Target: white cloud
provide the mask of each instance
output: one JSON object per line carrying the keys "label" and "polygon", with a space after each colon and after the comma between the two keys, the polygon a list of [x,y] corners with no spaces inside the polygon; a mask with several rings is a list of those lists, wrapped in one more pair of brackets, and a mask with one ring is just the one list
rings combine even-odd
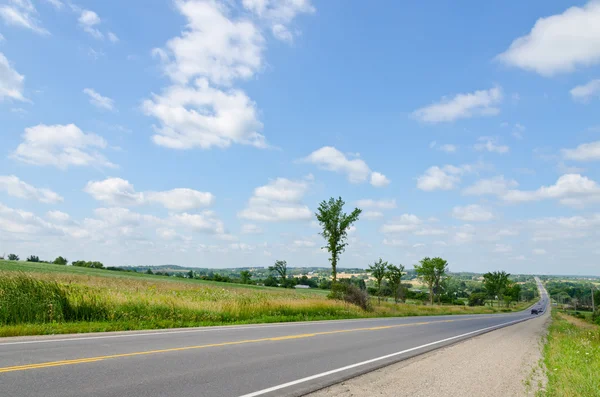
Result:
{"label": "white cloud", "polygon": [[547,186],[543,186],[536,190],[532,191],[511,190],[502,196],[505,201],[514,203],[536,201],[547,199],[557,199],[562,204],[570,206],[579,207],[584,206],[586,203],[600,201],[600,186],[594,181],[586,177],[579,174],[565,174],[560,177],[554,185]]}
{"label": "white cloud", "polygon": [[7,25],[20,27],[29,29],[39,34],[46,35],[50,33],[45,28],[41,27],[40,22],[36,17],[37,11],[30,0],[10,0],[8,4],[0,6],[0,17]]}
{"label": "white cloud", "polygon": [[422,228],[414,231],[413,234],[419,236],[435,236],[447,234],[447,231],[443,229],[426,227],[427,228]]}
{"label": "white cloud", "polygon": [[511,245],[503,244],[495,244],[495,248],[494,248],[493,252],[500,253],[509,253],[513,251],[513,249]]}
{"label": "white cloud", "polygon": [[265,21],[270,24],[273,35],[277,39],[288,42],[293,41],[294,34],[290,31],[288,26],[297,15],[303,13],[314,13],[315,9],[309,0],[243,0],[242,3],[245,8],[253,13],[260,19]]}
{"label": "white cloud", "polygon": [[580,7],[572,7],[560,14],[538,19],[532,29],[528,34],[513,41],[508,50],[496,57],[505,64],[536,72],[545,76],[551,76],[558,73],[574,71],[577,67],[594,65],[600,62],[600,3],[596,1],[590,1],[587,5]]}
{"label": "white cloud", "polygon": [[452,212],[452,216],[457,219],[470,222],[478,222],[489,221],[495,218],[494,217],[493,213],[486,209],[478,205],[472,204],[474,205],[463,206],[465,207],[458,206],[454,207]]}
{"label": "white cloud", "polygon": [[227,148],[233,143],[250,145],[261,148],[267,147],[264,136],[260,133],[263,124],[258,120],[257,111],[254,103],[242,90],[230,90],[224,91],[211,87],[206,79],[197,79],[192,87],[171,86],[161,95],[153,95],[152,99],[144,100],[142,107],[143,111],[150,116],[156,117],[161,124],[155,128],[156,133],[152,138],[156,144],[170,148],[179,149],[189,149],[197,147],[204,149],[214,147]]}
{"label": "white cloud", "polygon": [[511,134],[515,139],[522,140],[523,138],[523,133],[526,129],[524,126],[519,123],[516,123]]}
{"label": "white cloud", "polygon": [[294,181],[284,178],[278,178],[269,182],[269,184],[256,188],[253,195],[250,199],[246,208],[238,214],[239,218],[255,221],[266,221],[270,222],[306,220],[310,219],[313,215],[309,208],[300,201],[308,189],[308,183],[304,181]]}
{"label": "white cloud", "polygon": [[496,86],[488,90],[480,90],[473,93],[461,94],[456,95],[454,98],[450,99],[444,97],[440,102],[418,109],[413,113],[413,117],[421,121],[429,123],[451,122],[463,118],[470,118],[476,116],[487,116],[499,114],[500,110],[496,106],[502,101],[502,91],[500,87]]}
{"label": "white cloud", "polygon": [[94,90],[90,88],[86,88],[82,91],[90,97],[90,103],[95,106],[102,109],[113,111],[114,109],[114,100],[108,97],[103,96]]}
{"label": "white cloud", "polygon": [[198,232],[227,236],[223,222],[217,218],[213,211],[204,211],[203,212],[192,214],[187,213],[175,214],[171,214],[168,221],[174,225],[186,227]]}
{"label": "white cloud", "polygon": [[35,200],[44,203],[56,203],[64,201],[63,197],[50,189],[38,188],[24,182],[14,175],[8,176],[0,176],[0,191],[4,191],[11,196],[24,199]]}
{"label": "white cloud", "polygon": [[51,211],[46,212],[46,217],[52,220],[60,223],[64,223],[70,221],[70,215],[61,211],[55,210]]}
{"label": "white cloud", "polygon": [[12,154],[13,158],[26,163],[37,165],[51,165],[63,169],[74,166],[116,167],[95,150],[107,147],[106,141],[100,136],[90,133],[84,133],[75,124],[61,125],[48,125],[40,124],[33,127],[26,128],[23,137],[23,141]]}
{"label": "white cloud", "polygon": [[61,234],[61,231],[48,222],[33,214],[33,213],[8,207],[0,203],[0,231],[12,234],[46,235]]}
{"label": "white cloud", "polygon": [[101,23],[101,19],[94,11],[88,10],[82,10],[78,20],[80,26],[84,31],[88,33],[93,37],[97,39],[101,39],[105,36],[95,27]]}
{"label": "white cloud", "polygon": [[14,69],[11,66],[7,58],[0,51],[0,102],[6,99],[11,99],[21,101],[27,101],[23,94],[23,86],[24,76],[20,74]]}
{"label": "white cloud", "polygon": [[469,165],[463,165],[459,167],[448,165],[442,166],[444,167],[433,166],[426,170],[425,173],[417,178],[417,187],[421,190],[427,191],[442,190],[452,190],[457,186],[461,179],[461,175],[465,173],[472,172],[473,167]]}
{"label": "white cloud", "polygon": [[50,4],[54,7],[59,10],[64,6],[64,2],[63,4],[60,0],[45,0],[46,2]]}
{"label": "white cloud", "polygon": [[389,239],[385,238],[382,242],[384,245],[391,246],[405,246],[406,244],[406,242],[402,240],[393,239]]}
{"label": "white cloud", "polygon": [[363,218],[369,220],[374,220],[382,218],[384,214],[382,212],[378,211],[366,211],[361,214],[361,218]]}
{"label": "white cloud", "polygon": [[389,185],[390,181],[386,176],[378,172],[373,172],[371,175],[370,184],[376,187],[384,187],[388,185]]}
{"label": "white cloud", "polygon": [[294,240],[292,244],[296,247],[302,248],[306,248],[315,247],[316,245],[317,244],[313,241],[307,240]]}
{"label": "white cloud", "polygon": [[350,159],[343,153],[334,147],[329,146],[325,146],[313,152],[301,161],[318,165],[319,167],[330,171],[343,173],[347,175],[348,180],[352,183],[361,183],[366,181],[371,176],[370,182],[373,186],[380,187],[388,185],[390,181],[386,176],[378,172],[372,172],[366,162],[358,158]]}
{"label": "white cloud", "polygon": [[577,86],[570,90],[570,93],[573,99],[583,102],[588,102],[591,98],[595,96],[600,97],[600,79],[590,80],[587,84]]}
{"label": "white cloud", "polygon": [[203,192],[186,188],[178,188],[166,191],[156,191],[136,192],[132,184],[126,180],[119,178],[108,178],[102,181],[90,181],[83,190],[89,194],[95,199],[111,205],[125,206],[158,203],[170,210],[177,211],[187,211],[212,205],[215,199],[213,193]]}
{"label": "white cloud", "polygon": [[536,255],[546,255],[547,253],[548,252],[544,249],[541,249],[537,248],[532,250],[532,253]]}
{"label": "white cloud", "polygon": [[600,160],[600,140],[595,142],[587,143],[579,145],[574,149],[563,149],[562,153],[565,158],[569,160],[582,161],[591,161]]}
{"label": "white cloud", "polygon": [[458,149],[458,147],[456,145],[452,144],[444,144],[440,146],[439,145],[439,150],[443,151],[447,153],[455,153]]}
{"label": "white cloud", "polygon": [[119,42],[119,38],[118,37],[115,33],[111,32],[108,32],[107,35],[108,39],[113,43],[115,43]]}
{"label": "white cloud", "polygon": [[362,199],[357,201],[356,205],[361,208],[386,209],[393,209],[397,207],[396,200],[394,199],[375,200],[371,199]]}
{"label": "white cloud", "polygon": [[497,138],[491,137],[478,137],[478,143],[474,144],[474,149],[478,151],[485,151],[502,154],[506,153],[510,150],[508,146],[498,144]]}
{"label": "white cloud", "polygon": [[259,234],[263,232],[263,230],[258,226],[254,224],[244,224],[243,226],[242,224],[241,233],[244,234]]}
{"label": "white cloud", "polygon": [[390,223],[384,224],[381,228],[381,232],[386,233],[399,233],[403,232],[412,231],[418,228],[423,221],[415,215],[411,214],[404,214],[394,219]]}
{"label": "white cloud", "polygon": [[503,175],[501,175],[496,177],[487,179],[481,179],[476,182],[472,185],[464,189],[462,193],[466,195],[501,195],[505,194],[508,190],[516,188],[518,184],[515,180],[511,180],[505,179]]}

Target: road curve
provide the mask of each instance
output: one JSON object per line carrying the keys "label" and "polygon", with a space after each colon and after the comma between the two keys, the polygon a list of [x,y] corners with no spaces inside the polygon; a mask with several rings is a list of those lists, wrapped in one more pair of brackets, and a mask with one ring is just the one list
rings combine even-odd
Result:
{"label": "road curve", "polygon": [[[531,318],[530,311],[509,314],[388,318],[203,328],[66,336],[0,339],[0,388],[3,396],[92,396],[96,397],[147,396],[299,396],[388,364]],[[541,301],[544,306],[547,299],[544,294]]]}

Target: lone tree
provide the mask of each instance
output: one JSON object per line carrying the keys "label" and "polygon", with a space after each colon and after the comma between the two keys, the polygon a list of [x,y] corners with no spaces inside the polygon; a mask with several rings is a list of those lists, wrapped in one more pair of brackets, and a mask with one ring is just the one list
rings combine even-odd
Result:
{"label": "lone tree", "polygon": [[9,259],[7,260],[14,261],[19,261],[19,256],[15,254],[11,254],[13,253],[9,254],[7,258]]}
{"label": "lone tree", "polygon": [[361,209],[355,208],[349,215],[343,212],[344,202],[340,196],[338,199],[330,198],[329,201],[322,201],[319,206],[316,216],[323,230],[320,234],[324,237],[327,243],[325,247],[330,254],[330,260],[332,268],[332,277],[334,283],[337,279],[337,266],[340,255],[345,251],[347,235],[348,230],[353,223],[357,221],[362,211]]}
{"label": "lone tree", "polygon": [[503,271],[496,271],[494,272],[489,272],[483,275],[483,285],[486,292],[489,298],[493,301],[497,295],[499,300],[508,289],[511,285],[510,274]]}
{"label": "lone tree", "polygon": [[61,256],[58,256],[53,262],[54,264],[61,265],[67,265],[68,261],[67,259]]}
{"label": "lone tree", "polygon": [[403,273],[405,269],[403,265],[396,266],[390,263],[387,267],[387,271],[386,276],[388,280],[389,285],[394,297],[395,303],[398,303],[401,287],[402,289],[401,282]]}
{"label": "lone tree", "polygon": [[434,290],[439,290],[441,283],[448,270],[448,266],[447,261],[439,257],[433,258],[426,257],[421,260],[419,265],[415,265],[415,269],[417,274],[425,283],[428,287],[430,296],[430,304],[433,305],[434,299]]}
{"label": "lone tree", "polygon": [[284,288],[286,286],[287,272],[287,262],[283,260],[276,260],[274,264],[274,265],[269,267],[268,270],[273,273],[274,272],[278,274],[281,280],[281,284]]}
{"label": "lone tree", "polygon": [[380,257],[379,260],[375,262],[371,265],[369,267],[366,271],[372,275],[375,279],[378,293],[378,303],[380,303],[381,291],[381,287],[383,279],[385,278],[387,274],[388,262],[384,262]]}
{"label": "lone tree", "polygon": [[244,270],[240,272],[240,276],[242,284],[247,284],[250,282],[251,278],[251,272],[248,270]]}

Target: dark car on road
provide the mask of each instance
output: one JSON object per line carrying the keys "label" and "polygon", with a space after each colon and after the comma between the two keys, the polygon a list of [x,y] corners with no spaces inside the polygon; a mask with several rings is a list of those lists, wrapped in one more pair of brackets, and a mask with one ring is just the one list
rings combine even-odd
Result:
{"label": "dark car on road", "polygon": [[537,308],[532,308],[531,311],[532,316],[533,314],[537,314],[535,315],[539,314],[540,310]]}

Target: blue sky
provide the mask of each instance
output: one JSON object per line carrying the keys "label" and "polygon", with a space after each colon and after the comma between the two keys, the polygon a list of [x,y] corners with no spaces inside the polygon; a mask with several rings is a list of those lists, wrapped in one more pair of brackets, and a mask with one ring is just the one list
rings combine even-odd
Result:
{"label": "blue sky", "polygon": [[342,195],[349,210],[358,205],[365,212],[349,234],[349,246],[340,263],[344,267],[365,267],[379,257],[410,267],[425,255],[446,257],[452,270],[483,271],[501,269],[516,273],[599,274],[598,257],[600,129],[600,2],[573,2],[570,9],[560,2],[435,2],[435,8],[422,2],[382,2],[286,0],[199,0],[131,1],[1,0],[0,5],[0,106],[2,143],[0,161],[0,252],[101,261],[109,265],[170,263],[203,267],[264,266],[283,258],[292,266],[329,266],[312,214],[321,200]]}

